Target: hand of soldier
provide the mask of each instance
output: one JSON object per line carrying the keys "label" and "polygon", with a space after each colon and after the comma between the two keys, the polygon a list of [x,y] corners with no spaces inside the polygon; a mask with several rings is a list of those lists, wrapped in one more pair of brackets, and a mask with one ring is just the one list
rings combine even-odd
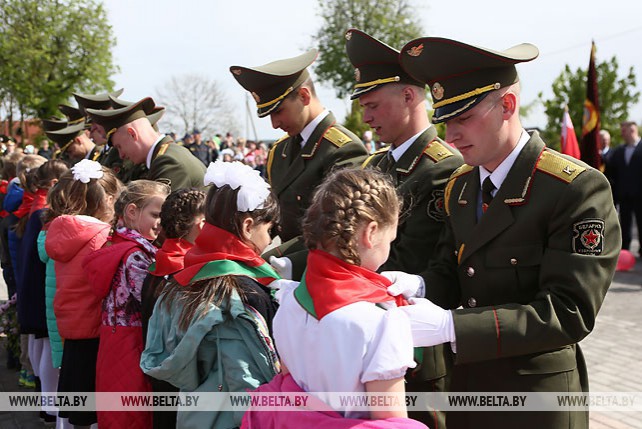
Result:
{"label": "hand of soldier", "polygon": [[283,296],[289,293],[299,285],[299,282],[291,280],[280,279],[272,282],[267,285],[267,287],[275,291],[274,295],[274,299],[279,303],[280,303]]}
{"label": "hand of soldier", "polygon": [[443,309],[424,298],[412,298],[409,300],[412,305],[400,307],[397,309],[406,313],[410,319],[414,345],[416,347],[427,347],[449,342],[453,343],[455,339],[454,325],[451,311]]}
{"label": "hand of soldier", "polygon": [[280,276],[284,279],[291,280],[292,278],[292,263],[290,259],[286,257],[278,257],[272,256],[268,259],[270,264]]}
{"label": "hand of soldier", "polygon": [[415,297],[423,297],[425,294],[425,284],[423,278],[417,275],[408,274],[401,271],[385,271],[380,274],[385,277],[393,283],[387,290],[388,293],[393,296],[403,295],[407,299]]}

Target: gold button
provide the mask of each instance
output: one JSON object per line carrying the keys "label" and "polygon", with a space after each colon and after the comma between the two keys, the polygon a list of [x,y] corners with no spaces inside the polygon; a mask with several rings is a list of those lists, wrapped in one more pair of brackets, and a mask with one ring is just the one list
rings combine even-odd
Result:
{"label": "gold button", "polygon": [[468,300],[468,303],[469,307],[473,308],[476,307],[477,303],[476,299],[474,297],[470,297]]}
{"label": "gold button", "polygon": [[475,271],[473,267],[468,267],[466,272],[469,277],[473,277],[475,273]]}
{"label": "gold button", "polygon": [[299,195],[297,195],[296,198],[297,201],[301,201],[301,196]]}
{"label": "gold button", "polygon": [[510,261],[511,265],[517,265],[518,262],[516,258],[511,258]]}
{"label": "gold button", "polygon": [[455,250],[454,253],[455,256],[458,256],[458,250]]}

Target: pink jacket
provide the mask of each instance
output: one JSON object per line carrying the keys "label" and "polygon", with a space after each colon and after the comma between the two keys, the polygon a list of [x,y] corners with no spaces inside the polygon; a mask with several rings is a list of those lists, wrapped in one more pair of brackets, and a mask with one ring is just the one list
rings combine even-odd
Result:
{"label": "pink jacket", "polygon": [[97,296],[87,278],[83,266],[83,260],[90,253],[102,247],[107,240],[110,230],[110,225],[95,218],[87,216],[69,216],[65,215],[54,219],[50,224],[45,244],[46,252],[55,262],[55,268],[57,288],[54,300],[54,311],[61,337],[67,339],[86,339],[99,337],[99,330],[101,323],[101,307],[102,299]]}

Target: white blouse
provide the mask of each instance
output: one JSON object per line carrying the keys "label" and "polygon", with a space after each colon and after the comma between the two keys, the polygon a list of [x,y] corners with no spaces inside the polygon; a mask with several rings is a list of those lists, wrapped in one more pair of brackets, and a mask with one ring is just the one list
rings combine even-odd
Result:
{"label": "white blouse", "polygon": [[[298,302],[293,294],[293,289],[284,294],[273,322],[273,332],[277,350],[282,361],[289,370],[293,378],[301,388],[316,395],[321,401],[329,402],[329,392],[364,392],[366,382],[399,378],[404,376],[407,369],[415,367],[410,322],[406,314],[394,308],[386,311],[369,302],[357,302],[331,312],[319,321],[309,314]],[[347,418],[369,418],[369,413],[348,410],[344,413]]]}

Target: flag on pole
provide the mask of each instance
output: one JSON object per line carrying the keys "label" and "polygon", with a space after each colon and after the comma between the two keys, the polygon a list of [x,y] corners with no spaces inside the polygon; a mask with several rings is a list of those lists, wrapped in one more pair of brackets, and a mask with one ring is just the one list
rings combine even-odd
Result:
{"label": "flag on pole", "polygon": [[595,168],[599,169],[601,165],[601,157],[598,142],[600,127],[600,119],[597,76],[595,65],[595,55],[596,47],[594,41],[592,43],[589,66],[587,76],[587,89],[586,98],[584,103],[581,146],[581,159],[588,164]]}
{"label": "flag on pole", "polygon": [[568,107],[565,107],[562,121],[561,132],[561,140],[560,147],[562,153],[569,155],[577,159],[580,159],[580,150],[578,144],[578,142],[569,112],[568,111]]}

